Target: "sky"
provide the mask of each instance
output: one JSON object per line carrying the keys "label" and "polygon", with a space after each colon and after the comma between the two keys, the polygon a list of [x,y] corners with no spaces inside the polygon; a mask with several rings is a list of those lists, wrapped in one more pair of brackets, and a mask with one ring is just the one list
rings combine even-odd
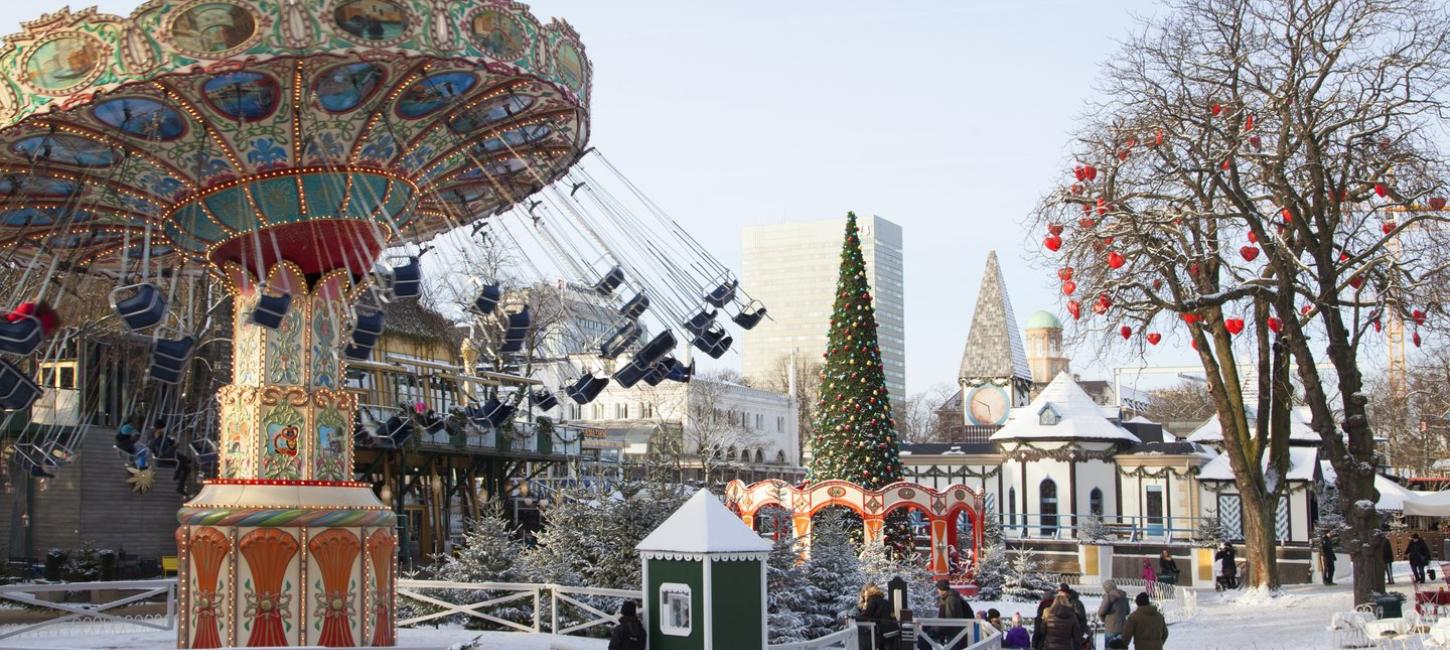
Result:
{"label": "sky", "polygon": [[[695,0],[539,0],[530,4],[538,18],[563,17],[580,33],[594,70],[591,142],[731,268],[739,269],[740,229],[752,225],[841,216],[848,210],[878,214],[904,227],[908,393],[922,392],[939,383],[953,384],[987,253],[997,250],[1019,322],[1041,307],[1063,314],[1055,277],[1028,264],[1029,250],[1040,245],[1041,233],[1024,231],[1022,224],[1037,199],[1067,174],[1069,134],[1093,89],[1096,72],[1141,17],[1162,10],[1149,0],[913,0],[905,3],[822,0],[699,2]],[[1097,361],[1096,345],[1074,351],[1074,368],[1086,376],[1104,377],[1119,365],[1179,365],[1196,363],[1183,339],[1168,339],[1147,358],[1121,351]],[[63,2],[0,4],[0,28],[12,29]],[[135,0],[109,0],[98,3],[103,12],[129,13]]]}

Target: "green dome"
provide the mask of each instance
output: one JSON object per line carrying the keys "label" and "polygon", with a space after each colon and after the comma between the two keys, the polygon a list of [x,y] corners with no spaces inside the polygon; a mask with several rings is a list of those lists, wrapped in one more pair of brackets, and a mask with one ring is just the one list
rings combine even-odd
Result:
{"label": "green dome", "polygon": [[1043,310],[1039,310],[1028,317],[1025,324],[1025,329],[1063,329],[1060,320],[1053,314]]}

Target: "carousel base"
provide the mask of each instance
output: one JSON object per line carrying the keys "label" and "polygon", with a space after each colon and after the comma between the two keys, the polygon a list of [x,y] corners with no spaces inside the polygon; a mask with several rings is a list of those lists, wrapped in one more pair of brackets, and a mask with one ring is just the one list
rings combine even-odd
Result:
{"label": "carousel base", "polygon": [[394,612],[396,564],[395,515],[384,507],[366,483],[342,482],[220,479],[208,482],[198,495],[178,512],[177,542],[179,558],[177,648],[317,646],[338,647],[389,647],[395,645]]}

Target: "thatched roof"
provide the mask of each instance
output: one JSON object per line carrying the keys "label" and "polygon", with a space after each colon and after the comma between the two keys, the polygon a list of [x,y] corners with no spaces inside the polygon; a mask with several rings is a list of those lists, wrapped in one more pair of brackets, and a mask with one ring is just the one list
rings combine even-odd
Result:
{"label": "thatched roof", "polygon": [[427,307],[414,300],[393,300],[383,307],[385,334],[422,341],[444,343],[455,349],[463,342],[463,333],[454,323],[442,314]]}

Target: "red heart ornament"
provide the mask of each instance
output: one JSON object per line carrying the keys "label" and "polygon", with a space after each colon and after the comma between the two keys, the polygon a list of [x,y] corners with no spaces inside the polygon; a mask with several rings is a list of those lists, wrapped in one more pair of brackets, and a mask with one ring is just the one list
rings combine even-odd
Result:
{"label": "red heart ornament", "polygon": [[1377,333],[1382,331],[1382,323],[1380,319],[1375,319],[1372,323]]}
{"label": "red heart ornament", "polygon": [[1079,227],[1083,229],[1089,229],[1093,228],[1096,224],[1096,220],[1089,218],[1081,218],[1078,223]]}
{"label": "red heart ornament", "polygon": [[1260,251],[1257,247],[1251,246],[1243,246],[1240,250],[1241,256],[1247,261],[1253,261],[1259,255]]}
{"label": "red heart ornament", "polygon": [[1374,184],[1374,191],[1378,197],[1383,198],[1388,195],[1388,190],[1387,186],[1381,183]]}
{"label": "red heart ornament", "polygon": [[1195,350],[1197,350],[1198,349],[1196,339],[1191,339],[1190,342],[1190,347]]}
{"label": "red heart ornament", "polygon": [[1270,315],[1266,320],[1266,324],[1269,330],[1275,334],[1279,334],[1282,330],[1283,324],[1279,318]]}
{"label": "red heart ornament", "polygon": [[1085,190],[1085,186],[1081,183],[1075,183],[1070,186],[1070,193],[1073,195],[1081,195]]}
{"label": "red heart ornament", "polygon": [[1161,128],[1156,130],[1153,145],[1157,146],[1162,144],[1164,140],[1164,132]]}
{"label": "red heart ornament", "polygon": [[1100,294],[1093,303],[1093,312],[1100,315],[1104,313],[1111,307],[1112,303],[1111,299],[1105,294]]}
{"label": "red heart ornament", "polygon": [[1311,304],[1306,304],[1301,307],[1301,314],[1307,317],[1311,312],[1313,308]]}
{"label": "red heart ornament", "polygon": [[1428,202],[1431,210],[1439,211],[1445,209],[1448,200],[1444,197],[1431,197]]}
{"label": "red heart ornament", "polygon": [[1129,158],[1130,154],[1130,149],[1123,149],[1118,152],[1117,156],[1120,161],[1125,161]]}
{"label": "red heart ornament", "polygon": [[1290,209],[1286,207],[1281,210],[1281,216],[1284,223],[1293,223],[1293,215]]}
{"label": "red heart ornament", "polygon": [[1191,313],[1184,313],[1181,317],[1184,322],[1191,325],[1197,321],[1197,317],[1196,314],[1189,312]]}
{"label": "red heart ornament", "polygon": [[1152,281],[1151,285],[1154,290],[1161,290],[1163,283],[1162,279],[1156,278]]}
{"label": "red heart ornament", "polygon": [[1210,107],[1210,112],[1212,116],[1218,116],[1222,113],[1222,108],[1221,104],[1217,103],[1213,103]]}
{"label": "red heart ornament", "polygon": [[1417,348],[1420,347],[1422,342],[1420,334],[1417,331],[1412,334],[1412,342]]}
{"label": "red heart ornament", "polygon": [[1094,180],[1097,174],[1097,170],[1095,166],[1089,165],[1084,166],[1084,178],[1089,181]]}
{"label": "red heart ornament", "polygon": [[1048,235],[1043,242],[1045,247],[1049,250],[1053,252],[1060,250],[1062,243],[1061,237],[1054,235]]}
{"label": "red heart ornament", "polygon": [[1426,312],[1418,309],[1412,310],[1412,318],[1417,325],[1424,325],[1427,318]]}
{"label": "red heart ornament", "polygon": [[1076,290],[1077,286],[1075,282],[1071,280],[1068,280],[1062,283],[1062,290],[1063,294],[1069,296],[1073,294]]}
{"label": "red heart ornament", "polygon": [[1357,275],[1349,278],[1349,283],[1351,287],[1357,290],[1363,285],[1364,281],[1362,276]]}
{"label": "red heart ornament", "polygon": [[1072,280],[1074,271],[1073,267],[1064,267],[1059,269],[1057,273],[1059,278],[1064,281]]}
{"label": "red heart ornament", "polygon": [[1256,150],[1260,150],[1262,147],[1261,138],[1257,135],[1252,135],[1248,140],[1250,145],[1256,149]]}
{"label": "red heart ornament", "polygon": [[1079,181],[1086,180],[1086,175],[1085,168],[1080,165],[1074,167],[1073,171],[1075,179]]}
{"label": "red heart ornament", "polygon": [[1155,346],[1159,343],[1161,339],[1161,334],[1154,332],[1149,332],[1145,337],[1148,343]]}
{"label": "red heart ornament", "polygon": [[1132,333],[1132,328],[1126,325],[1121,325],[1119,331],[1120,334],[1125,340],[1130,338]]}
{"label": "red heart ornament", "polygon": [[1246,117],[1243,130],[1247,132],[1253,130],[1255,125],[1255,117],[1251,114]]}
{"label": "red heart ornament", "polygon": [[1062,224],[1053,223],[1048,225],[1048,230],[1051,235],[1059,235],[1063,232],[1064,228]]}
{"label": "red heart ornament", "polygon": [[1394,230],[1396,226],[1395,222],[1391,221],[1387,221],[1382,224],[1381,231],[1386,235],[1391,234]]}
{"label": "red heart ornament", "polygon": [[1079,320],[1081,316],[1081,306],[1079,302],[1075,300],[1069,300],[1066,305],[1068,312],[1075,320]]}
{"label": "red heart ornament", "polygon": [[1118,251],[1111,251],[1107,257],[1107,264],[1113,269],[1120,269],[1125,263],[1125,259]]}
{"label": "red heart ornament", "polygon": [[1247,240],[1251,243],[1258,243],[1258,238],[1255,232],[1251,230],[1247,234]]}
{"label": "red heart ornament", "polygon": [[1242,332],[1245,326],[1245,321],[1241,318],[1233,317],[1225,320],[1225,329],[1232,335],[1237,335]]}

